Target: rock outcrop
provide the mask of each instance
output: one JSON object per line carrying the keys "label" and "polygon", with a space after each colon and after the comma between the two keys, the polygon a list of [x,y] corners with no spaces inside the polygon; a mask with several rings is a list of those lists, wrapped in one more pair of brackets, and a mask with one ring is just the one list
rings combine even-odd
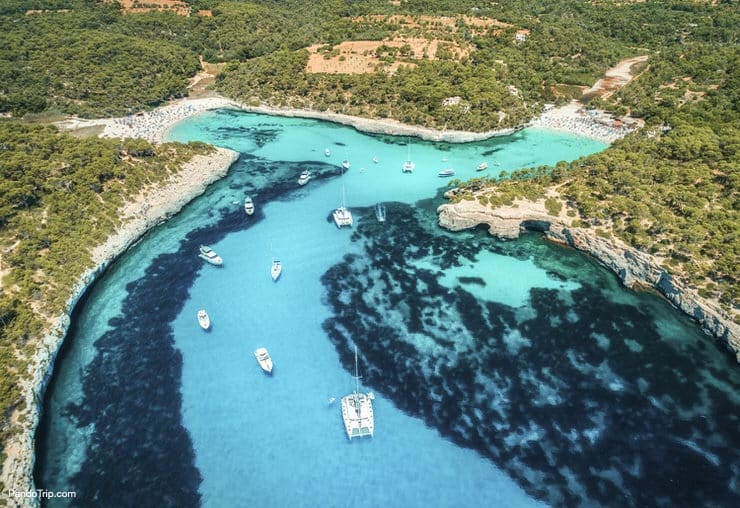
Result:
{"label": "rock outcrop", "polygon": [[523,230],[532,229],[543,231],[548,239],[568,245],[591,255],[603,265],[617,274],[625,286],[632,288],[643,287],[655,289],[678,308],[696,320],[706,332],[724,343],[740,364],[740,327],[716,305],[703,298],[685,282],[665,271],[653,256],[635,249],[620,240],[599,236],[591,229],[571,226],[571,221],[563,216],[553,216],[548,214],[542,202],[520,202],[515,205],[493,209],[474,201],[463,201],[453,204],[443,204],[438,209],[440,227],[455,231],[472,228],[482,224],[488,225],[490,234],[499,238],[516,239]]}

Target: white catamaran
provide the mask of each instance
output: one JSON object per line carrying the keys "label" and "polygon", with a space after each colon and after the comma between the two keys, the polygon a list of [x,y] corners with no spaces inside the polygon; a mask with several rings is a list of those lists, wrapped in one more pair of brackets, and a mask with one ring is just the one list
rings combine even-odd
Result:
{"label": "white catamaran", "polygon": [[352,227],[353,223],[353,219],[351,211],[345,206],[345,196],[344,185],[342,188],[342,202],[341,206],[333,210],[332,214],[334,222],[338,228],[342,228],[343,226],[347,226]]}
{"label": "white catamaran", "polygon": [[357,353],[357,348],[355,345],[355,379],[356,383],[354,392],[341,398],[341,403],[342,415],[348,439],[352,440],[354,437],[373,436],[374,432],[374,418],[372,401],[374,397],[372,393],[359,393],[359,379]]}

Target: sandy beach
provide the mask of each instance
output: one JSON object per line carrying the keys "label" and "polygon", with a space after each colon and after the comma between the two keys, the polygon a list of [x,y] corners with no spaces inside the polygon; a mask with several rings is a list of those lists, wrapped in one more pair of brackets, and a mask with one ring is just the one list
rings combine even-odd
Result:
{"label": "sandy beach", "polygon": [[567,105],[548,109],[528,125],[531,127],[540,128],[575,134],[610,143],[622,138],[642,125],[642,121],[634,119],[617,120],[600,110],[586,110],[580,102],[574,100]]}
{"label": "sandy beach", "polygon": [[[477,132],[450,130],[440,130],[404,124],[396,120],[384,119],[370,119],[326,111],[324,112],[290,108],[275,108],[267,106],[248,106],[220,96],[197,99],[181,99],[151,111],[125,117],[90,120],[73,118],[56,123],[61,129],[74,129],[94,127],[102,127],[101,137],[115,138],[130,137],[142,138],[154,143],[163,142],[169,129],[175,124],[191,116],[207,110],[226,108],[236,108],[249,112],[278,116],[308,118],[323,120],[350,126],[362,132],[403,136],[411,136],[430,141],[460,143],[484,140],[494,137],[510,135],[520,129],[514,128]],[[574,101],[567,105],[551,108],[525,126],[547,129],[579,135],[611,143],[633,131],[640,124],[626,125],[599,111],[585,111],[580,103]]]}

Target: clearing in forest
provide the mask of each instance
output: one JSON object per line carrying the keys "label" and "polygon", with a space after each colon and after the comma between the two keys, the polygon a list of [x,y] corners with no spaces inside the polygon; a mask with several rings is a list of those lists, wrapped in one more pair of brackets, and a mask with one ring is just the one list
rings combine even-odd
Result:
{"label": "clearing in forest", "polygon": [[472,46],[464,41],[466,35],[485,35],[496,36],[505,28],[512,25],[491,18],[418,16],[396,15],[388,16],[377,15],[354,18],[355,23],[383,24],[387,26],[397,27],[390,38],[380,41],[346,41],[332,47],[321,45],[315,45],[308,48],[310,54],[306,70],[311,73],[353,74],[381,71],[393,73],[402,65],[414,66],[414,60],[426,59],[433,60],[443,58],[458,60],[467,56],[473,50]]}

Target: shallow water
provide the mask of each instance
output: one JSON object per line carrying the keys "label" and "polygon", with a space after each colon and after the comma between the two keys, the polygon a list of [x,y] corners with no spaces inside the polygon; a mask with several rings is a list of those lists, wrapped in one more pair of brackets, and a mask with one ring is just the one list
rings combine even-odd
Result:
{"label": "shallow water", "polygon": [[[510,137],[463,145],[434,144],[360,133],[346,127],[311,120],[279,118],[222,110],[193,117],[170,131],[174,140],[198,139],[240,150],[242,157],[228,176],[120,258],[90,291],[77,310],[45,401],[45,411],[38,437],[36,482],[48,490],[78,490],[78,506],[353,506],[726,505],[738,498],[738,371],[729,358],[684,317],[655,296],[625,291],[612,275],[579,253],[548,244],[533,234],[512,242],[500,242],[479,231],[452,234],[437,228],[435,211],[445,181],[435,175],[443,167],[455,167],[459,178],[482,176],[474,168],[486,159],[491,173],[576,158],[605,148],[597,141],[529,129]],[[338,406],[327,401],[352,391],[353,345],[359,346],[363,387],[375,392],[376,435],[370,440],[347,442]],[[327,217],[342,200],[342,189],[356,221],[354,230],[337,230]],[[251,353],[259,346],[267,346],[276,364],[273,377],[263,376]],[[205,265],[196,257],[199,244],[210,244],[226,260],[223,269]],[[214,327],[203,333],[195,317],[198,308],[207,308]],[[280,258],[285,270],[276,284],[268,276],[272,258]],[[386,201],[389,220],[377,224],[371,206]],[[258,212],[248,219],[241,207],[246,192],[254,198]],[[307,167],[317,176],[303,188],[295,184],[299,173]],[[400,165],[408,155],[417,163],[414,174],[401,174]],[[346,157],[351,169],[342,175],[339,162]]]}

